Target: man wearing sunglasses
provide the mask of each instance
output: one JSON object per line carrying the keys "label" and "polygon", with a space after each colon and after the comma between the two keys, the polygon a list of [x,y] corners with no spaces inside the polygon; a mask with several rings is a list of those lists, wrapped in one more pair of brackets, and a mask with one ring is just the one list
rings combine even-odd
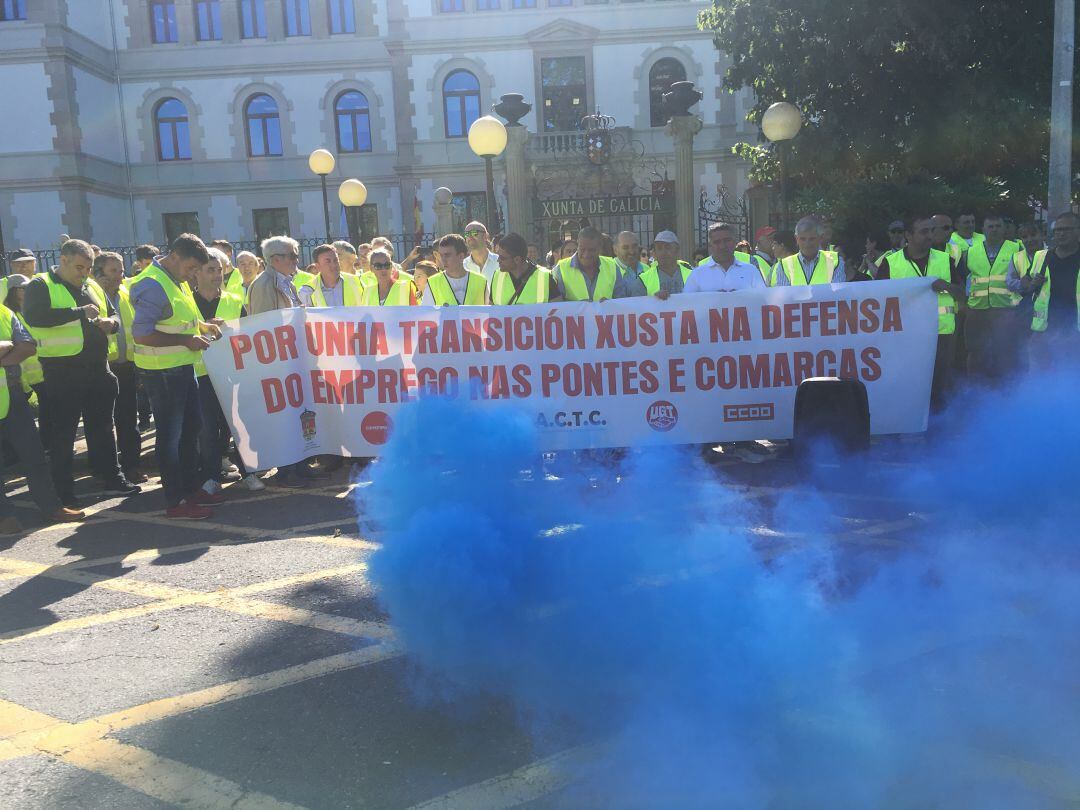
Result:
{"label": "man wearing sunglasses", "polygon": [[1033,254],[1029,271],[1024,275],[1016,265],[1016,257],[1005,282],[1010,290],[1032,298],[1033,309],[1030,327],[1032,335],[1030,343],[1031,363],[1033,368],[1043,370],[1077,363],[1080,356],[1080,215],[1068,212],[1058,216],[1053,223],[1050,233],[1051,248],[1039,250]]}
{"label": "man wearing sunglasses", "polygon": [[256,315],[268,311],[303,306],[293,282],[297,272],[299,256],[299,245],[295,240],[284,236],[276,236],[263,241],[262,252],[267,265],[267,270],[258,276],[249,286],[247,307],[250,315]]}
{"label": "man wearing sunglasses", "polygon": [[563,300],[562,290],[550,271],[532,263],[527,259],[528,249],[524,236],[510,232],[499,243],[498,254],[499,269],[492,278],[489,292],[489,303],[496,305],[536,304]]}
{"label": "man wearing sunglasses", "polygon": [[465,260],[464,265],[466,270],[481,273],[489,283],[494,274],[499,268],[498,256],[489,249],[489,235],[485,226],[477,221],[472,221],[465,228],[464,235],[470,254]]}

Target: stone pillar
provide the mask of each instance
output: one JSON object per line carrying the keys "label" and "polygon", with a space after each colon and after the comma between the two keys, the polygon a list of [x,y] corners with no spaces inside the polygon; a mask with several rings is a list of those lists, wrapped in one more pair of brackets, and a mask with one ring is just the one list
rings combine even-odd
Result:
{"label": "stone pillar", "polygon": [[504,154],[504,162],[506,174],[506,214],[505,231],[517,233],[529,239],[528,228],[531,219],[529,184],[529,171],[526,155],[526,148],[529,137],[528,129],[519,122],[532,108],[520,93],[509,93],[501,95],[499,103],[493,105],[492,110],[506,121],[507,145]]}
{"label": "stone pillar", "polygon": [[528,129],[521,125],[507,127],[507,145],[505,153],[505,161],[507,196],[507,230],[524,236],[528,239],[527,230],[530,219],[529,202],[529,174],[526,156],[526,147],[529,137]]}
{"label": "stone pillar", "polygon": [[703,123],[697,116],[684,114],[672,116],[666,127],[666,132],[674,139],[675,171],[676,222],[682,258],[686,260],[692,260],[695,244],[694,212],[697,185],[694,173],[693,148],[693,138],[702,129]]}
{"label": "stone pillar", "polygon": [[433,206],[436,218],[436,236],[440,237],[453,232],[452,202],[452,191],[446,187],[441,187],[435,190]]}

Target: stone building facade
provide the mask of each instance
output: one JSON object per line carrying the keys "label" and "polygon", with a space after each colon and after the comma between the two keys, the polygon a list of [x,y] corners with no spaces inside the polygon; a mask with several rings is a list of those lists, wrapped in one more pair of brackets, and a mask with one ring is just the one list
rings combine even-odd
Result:
{"label": "stone building facade", "polygon": [[[533,108],[521,121],[530,133],[530,171],[536,183],[552,185],[559,171],[573,178],[580,148],[576,122],[599,109],[617,132],[615,149],[640,164],[637,194],[649,194],[648,180],[663,181],[674,148],[657,98],[662,86],[682,77],[694,82],[704,95],[694,111],[705,123],[695,140],[695,176],[705,193],[746,188],[745,167],[730,154],[733,143],[755,136],[744,119],[748,98],[719,87],[725,63],[695,20],[704,3],[689,0],[33,0],[0,0],[0,209],[0,235],[4,248],[51,249],[62,234],[80,235],[103,245],[159,244],[178,231],[196,228],[206,237],[251,240],[282,229],[308,239],[326,236],[320,181],[308,168],[307,155],[320,146],[336,154],[338,164],[329,179],[332,235],[411,234],[435,231],[434,190],[443,185],[453,190],[455,223],[484,213],[484,168],[463,137],[472,118],[488,113],[503,94],[519,92]],[[337,184],[349,177],[361,178],[370,192],[365,210],[345,212],[336,199]],[[497,198],[505,211],[504,164],[496,163]],[[571,189],[547,196],[581,197]]]}

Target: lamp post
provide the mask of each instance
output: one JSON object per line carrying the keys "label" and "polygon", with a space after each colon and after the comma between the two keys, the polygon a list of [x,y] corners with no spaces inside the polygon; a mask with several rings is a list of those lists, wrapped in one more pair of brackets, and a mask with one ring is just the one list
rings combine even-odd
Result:
{"label": "lamp post", "polygon": [[507,144],[507,134],[505,125],[494,116],[484,116],[475,120],[468,130],[468,144],[476,155],[484,159],[486,171],[486,191],[487,225],[490,229],[493,224],[495,208],[494,180],[492,160],[503,152]]}
{"label": "lamp post", "polygon": [[308,163],[311,171],[320,176],[324,209],[324,221],[326,240],[328,242],[332,241],[330,226],[329,208],[326,177],[334,170],[336,162],[332,153],[324,149],[317,149],[310,154]]}
{"label": "lamp post", "polygon": [[346,208],[346,214],[350,207],[360,207],[365,204],[367,197],[367,190],[365,185],[358,179],[347,179],[339,186],[338,193],[339,200]]}
{"label": "lamp post", "polygon": [[786,142],[794,138],[802,127],[802,115],[798,108],[788,102],[778,102],[771,105],[763,115],[761,123],[763,133],[768,140],[776,144],[780,169],[780,228],[785,230],[787,215],[787,179]]}
{"label": "lamp post", "polygon": [[435,190],[434,197],[434,208],[436,216],[436,227],[437,235],[441,237],[453,232],[452,217],[452,207],[453,193],[450,188],[443,186]]}

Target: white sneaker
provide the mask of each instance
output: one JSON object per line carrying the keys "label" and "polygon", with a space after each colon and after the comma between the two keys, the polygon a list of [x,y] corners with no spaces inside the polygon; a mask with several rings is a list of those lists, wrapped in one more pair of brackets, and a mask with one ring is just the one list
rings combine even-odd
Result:
{"label": "white sneaker", "polygon": [[227,474],[238,473],[239,471],[236,465],[231,462],[227,457],[222,457],[221,464],[221,470],[223,474]]}
{"label": "white sneaker", "polygon": [[249,474],[240,481],[238,485],[251,492],[258,492],[266,489],[266,485],[259,477],[254,474]]}
{"label": "white sneaker", "polygon": [[208,494],[213,495],[222,492],[222,487],[220,483],[212,479],[208,479],[202,486],[202,490]]}

